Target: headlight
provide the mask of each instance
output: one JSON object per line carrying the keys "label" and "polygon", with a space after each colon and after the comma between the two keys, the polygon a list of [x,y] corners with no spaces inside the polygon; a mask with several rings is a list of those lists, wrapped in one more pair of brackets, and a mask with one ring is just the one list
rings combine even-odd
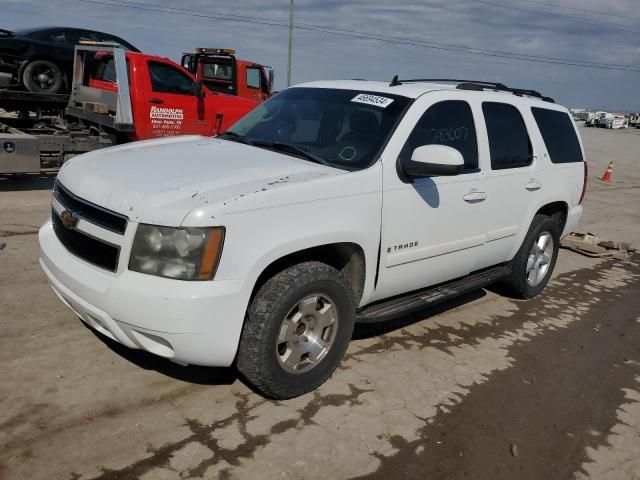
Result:
{"label": "headlight", "polygon": [[224,227],[204,228],[177,228],[140,224],[137,229],[129,262],[129,270],[153,275],[184,280],[211,280],[217,268],[224,240]]}

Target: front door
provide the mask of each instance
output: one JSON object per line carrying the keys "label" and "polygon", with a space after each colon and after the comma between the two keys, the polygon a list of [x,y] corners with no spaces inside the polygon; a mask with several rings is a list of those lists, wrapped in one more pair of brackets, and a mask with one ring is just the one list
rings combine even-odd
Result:
{"label": "front door", "polygon": [[142,112],[145,117],[144,123],[147,127],[144,132],[144,138],[155,138],[175,135],[194,134],[208,135],[212,132],[213,113],[206,110],[211,110],[211,103],[197,96],[197,86],[193,78],[172,64],[156,61],[147,62],[149,75],[148,94],[138,100],[142,105]]}
{"label": "front door", "polygon": [[[402,125],[416,125],[406,139],[388,147],[390,157],[384,158],[382,227],[379,275],[374,298],[379,299],[450,280],[467,274],[475,270],[481,258],[486,235],[484,221],[486,217],[484,175],[478,163],[478,149],[473,109],[461,91],[459,100],[450,100],[451,93],[432,93],[425,98],[419,98],[405,117],[398,131],[402,131]],[[447,145],[460,151],[465,161],[464,171],[460,175],[413,179],[405,178],[399,166],[403,157],[410,157],[415,148],[429,144]]]}

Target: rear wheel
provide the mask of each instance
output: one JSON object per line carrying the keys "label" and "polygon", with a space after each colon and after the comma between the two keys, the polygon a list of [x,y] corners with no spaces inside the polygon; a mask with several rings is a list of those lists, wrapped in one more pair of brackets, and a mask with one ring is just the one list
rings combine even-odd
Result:
{"label": "rear wheel", "polygon": [[313,390],[326,381],[340,363],[352,335],[355,318],[355,305],[352,292],[345,284],[337,270],[321,262],[304,262],[286,269],[269,279],[259,290],[252,301],[247,313],[238,351],[237,368],[251,385],[266,396],[277,399],[293,398]]}
{"label": "rear wheel", "polygon": [[559,248],[560,227],[554,218],[539,214],[535,216],[521,247],[512,261],[512,273],[506,282],[520,298],[531,298],[537,295],[544,289],[550,278],[556,262]]}
{"label": "rear wheel", "polygon": [[25,66],[22,77],[24,86],[31,92],[50,93],[56,93],[61,90],[64,84],[64,80],[62,72],[58,66],[51,62],[44,60],[34,60]]}

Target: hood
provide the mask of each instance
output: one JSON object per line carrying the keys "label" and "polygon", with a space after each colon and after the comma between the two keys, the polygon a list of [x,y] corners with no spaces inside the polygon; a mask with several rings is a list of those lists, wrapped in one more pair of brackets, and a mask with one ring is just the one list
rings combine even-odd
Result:
{"label": "hood", "polygon": [[226,140],[196,136],[181,136],[138,142],[99,150],[76,157],[65,163],[58,174],[58,181],[74,194],[97,205],[125,215],[132,221],[178,227],[190,211],[201,206],[219,204],[222,209],[231,200],[251,193],[260,194],[275,189],[329,175],[339,175],[345,171],[316,164],[291,156]]}

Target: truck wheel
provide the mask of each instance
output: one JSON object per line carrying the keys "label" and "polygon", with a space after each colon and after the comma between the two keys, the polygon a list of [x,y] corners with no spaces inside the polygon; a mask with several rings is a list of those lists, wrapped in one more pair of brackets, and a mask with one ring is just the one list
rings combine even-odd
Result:
{"label": "truck wheel", "polygon": [[51,62],[44,60],[35,60],[26,65],[23,71],[23,83],[27,89],[32,92],[51,93],[57,93],[63,87],[64,83],[63,74],[59,67]]}
{"label": "truck wheel", "polygon": [[273,276],[259,289],[248,309],[238,351],[237,368],[247,381],[262,394],[275,399],[286,399],[296,397],[313,390],[326,381],[340,363],[352,335],[355,318],[355,304],[352,291],[347,286],[336,269],[319,262],[311,261],[295,265]]}
{"label": "truck wheel", "polygon": [[511,263],[512,269],[511,275],[506,282],[517,295],[522,298],[531,298],[537,295],[543,290],[552,274],[557,258],[559,248],[560,228],[556,220],[546,215],[536,214],[521,247]]}

